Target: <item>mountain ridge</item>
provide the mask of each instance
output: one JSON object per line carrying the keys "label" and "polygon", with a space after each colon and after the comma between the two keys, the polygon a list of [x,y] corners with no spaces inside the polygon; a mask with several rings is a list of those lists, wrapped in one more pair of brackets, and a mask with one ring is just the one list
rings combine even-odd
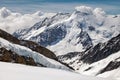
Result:
{"label": "mountain ridge", "polygon": [[69,67],[67,64],[60,62],[54,54],[54,53],[47,49],[31,41],[24,40],[20,40],[14,37],[8,33],[0,29],[0,54],[1,52],[0,60],[2,61],[16,63],[26,64],[28,65],[37,66],[48,67],[68,70],[72,70],[74,68]]}
{"label": "mountain ridge", "polygon": [[94,9],[90,7],[84,6],[78,6],[80,7],[76,7],[76,8],[72,14],[64,14],[60,13],[55,15],[54,16],[49,18],[49,17],[42,20],[26,30],[24,28],[23,30],[21,29],[17,31],[13,34],[14,36],[20,39],[29,40],[33,41],[49,49],[55,53],[57,55],[67,54],[67,53],[76,51],[79,52],[85,51],[85,50],[90,48],[90,47],[94,46],[100,42],[104,42],[107,41],[113,37],[114,37],[119,34],[120,30],[119,28],[120,22],[119,23],[120,17],[119,15],[108,15],[100,8],[96,8]]}

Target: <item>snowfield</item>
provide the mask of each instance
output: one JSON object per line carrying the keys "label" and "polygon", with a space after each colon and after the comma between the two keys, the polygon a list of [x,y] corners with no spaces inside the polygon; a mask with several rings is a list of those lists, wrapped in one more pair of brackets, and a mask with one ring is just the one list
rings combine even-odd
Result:
{"label": "snowfield", "polygon": [[0,80],[113,80],[111,79],[105,79],[94,77],[85,76],[75,73],[65,71],[61,70],[46,68],[34,67],[28,66],[17,64],[8,63],[0,62]]}

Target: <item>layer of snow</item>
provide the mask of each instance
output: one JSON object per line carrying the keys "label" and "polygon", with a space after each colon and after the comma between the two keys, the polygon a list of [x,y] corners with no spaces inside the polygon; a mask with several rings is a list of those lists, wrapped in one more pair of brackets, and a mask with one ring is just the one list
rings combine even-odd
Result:
{"label": "layer of snow", "polygon": [[95,77],[85,76],[75,73],[65,71],[61,70],[47,68],[33,67],[22,65],[16,64],[6,63],[0,62],[0,80],[113,80],[111,79],[104,79]]}
{"label": "layer of snow", "polygon": [[42,55],[41,54],[31,50],[32,49],[30,49],[26,47],[11,43],[8,41],[1,38],[0,39],[0,47],[3,47],[16,53],[20,55],[29,57],[33,58],[36,63],[39,63],[47,67],[54,68],[62,69],[67,70],[69,70],[69,68],[68,68],[56,61],[46,57]]}
{"label": "layer of snow", "polygon": [[113,79],[120,80],[120,68],[110,71],[108,71],[97,76],[102,77]]}

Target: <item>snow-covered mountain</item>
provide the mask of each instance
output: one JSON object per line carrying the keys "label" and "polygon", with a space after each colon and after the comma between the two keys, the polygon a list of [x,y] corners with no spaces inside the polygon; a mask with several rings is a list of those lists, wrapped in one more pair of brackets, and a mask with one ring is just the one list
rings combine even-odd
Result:
{"label": "snow-covered mountain", "polygon": [[63,62],[66,62],[67,63],[75,69],[82,74],[92,75],[96,76],[107,77],[113,76],[111,75],[115,74],[115,76],[111,78],[117,77],[116,78],[120,79],[120,76],[118,76],[120,71],[120,33],[119,35],[115,37],[104,43],[100,43],[95,46],[90,48],[91,49],[84,51],[86,52],[77,52],[69,53],[65,55],[61,55],[57,57]]}
{"label": "snow-covered mountain", "polygon": [[90,7],[84,6],[79,6],[81,7],[76,7],[75,11],[72,14],[68,13],[58,13],[55,15],[51,17],[45,18],[40,21],[30,28],[19,30],[17,31],[13,34],[14,36],[20,38],[18,39],[30,40],[36,42],[45,47],[49,49],[55,53],[56,55],[60,55],[65,54],[71,52],[80,52],[84,51],[97,44],[100,42],[104,42],[119,34],[120,30],[120,15],[108,15],[100,8],[96,8],[94,9]]}
{"label": "snow-covered mountain", "polygon": [[[39,14],[39,22],[38,22],[31,27],[29,27],[15,31],[13,35],[21,40],[19,41],[14,40],[9,40],[3,35],[1,39],[0,37],[1,45],[7,50],[11,50],[19,55],[25,56],[29,56],[32,58],[32,62],[33,61],[46,66],[49,67],[55,68],[68,69],[68,67],[64,66],[62,62],[66,63],[67,64],[73,68],[78,72],[82,74],[104,77],[109,77],[111,78],[109,80],[113,78],[117,78],[119,80],[120,78],[119,74],[120,66],[120,19],[120,15],[109,15],[104,12],[101,8],[96,8],[94,9],[90,7],[84,6],[78,6],[80,7],[76,7],[73,13],[53,13],[55,14],[47,13],[43,13],[39,12],[34,14],[37,15],[36,18]],[[46,62],[41,62],[41,59],[45,61]],[[53,61],[57,62],[57,67],[55,62],[54,64]],[[110,76],[112,75],[115,74],[112,78]],[[9,13],[11,11],[5,10]],[[32,17],[33,17],[33,14],[32,15],[28,15]],[[61,63],[58,63],[60,59]],[[46,50],[48,55],[46,55]],[[8,16],[11,18],[9,14]],[[39,48],[41,49],[43,50],[39,50]],[[33,18],[31,21],[34,20]],[[4,50],[3,47],[2,50]],[[47,15],[50,14],[52,15]],[[40,56],[42,55],[43,57]]]}
{"label": "snow-covered mountain", "polygon": [[54,53],[47,49],[43,47],[42,47],[35,43],[30,41],[19,40],[11,35],[2,30],[0,30],[0,61],[15,63],[28,64],[26,65],[40,66],[44,67],[55,68],[67,70],[71,70],[69,66],[68,68],[66,64],[65,66],[65,64],[58,61]]}

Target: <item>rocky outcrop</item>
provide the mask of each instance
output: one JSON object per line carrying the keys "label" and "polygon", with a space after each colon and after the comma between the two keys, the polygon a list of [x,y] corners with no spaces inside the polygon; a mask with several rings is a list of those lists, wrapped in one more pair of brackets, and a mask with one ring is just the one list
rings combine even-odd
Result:
{"label": "rocky outcrop", "polygon": [[120,67],[120,61],[111,61],[107,66],[100,71],[97,75],[103,73],[107,71],[110,71],[116,69]]}
{"label": "rocky outcrop", "polygon": [[25,40],[20,40],[15,37],[14,37],[8,33],[0,29],[0,37],[2,37],[2,38],[7,40],[13,43],[21,45],[29,48],[34,51],[38,52],[43,55],[49,58],[57,60],[57,58],[55,54],[51,51],[46,48],[43,47],[34,42]]}
{"label": "rocky outcrop", "polygon": [[87,51],[85,53],[80,60],[81,60],[86,63],[90,63],[90,64],[94,62],[96,62],[105,58],[112,54],[113,54],[119,51],[120,49],[120,33],[119,35],[109,40],[108,42],[102,43],[97,44],[96,46],[91,48]]}
{"label": "rocky outcrop", "polygon": [[57,58],[61,61],[63,61],[71,59],[77,56],[82,56],[84,54],[81,52],[73,52],[63,55],[57,56]]}
{"label": "rocky outcrop", "polygon": [[14,37],[10,34],[0,29],[0,37],[9,41],[16,44],[19,44],[21,42],[15,37]]}
{"label": "rocky outcrop", "polygon": [[[17,63],[24,64],[28,65],[37,66],[39,64],[35,63],[35,62],[32,58],[23,56],[21,56],[10,50],[8,50],[2,47],[1,49],[0,47],[0,61],[6,62]],[[39,66],[43,66],[44,65],[40,65],[40,63]]]}
{"label": "rocky outcrop", "polygon": [[51,51],[46,48],[41,46],[34,42],[26,40],[21,40],[20,43],[20,45],[25,46],[29,48],[34,51],[38,52],[43,55],[47,57],[52,59],[57,60],[57,58],[55,54]]}

